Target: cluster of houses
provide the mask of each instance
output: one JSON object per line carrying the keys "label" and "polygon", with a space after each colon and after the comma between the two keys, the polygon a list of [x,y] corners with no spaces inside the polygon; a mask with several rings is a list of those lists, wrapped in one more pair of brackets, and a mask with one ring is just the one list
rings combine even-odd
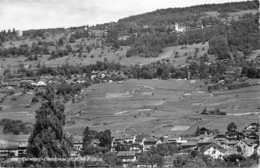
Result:
{"label": "cluster of houses", "polygon": [[[218,134],[213,136],[208,129],[204,127],[200,128],[200,135],[197,137],[189,137],[185,138],[177,137],[153,137],[147,134],[143,134],[130,136],[117,136],[113,138],[111,145],[111,152],[117,152],[117,156],[123,163],[125,168],[130,165],[135,165],[138,167],[151,166],[153,165],[143,165],[137,164],[138,156],[143,152],[148,151],[151,147],[155,147],[160,144],[168,144],[177,145],[180,152],[173,155],[175,156],[169,156],[165,157],[165,163],[172,164],[176,161],[177,156],[183,155],[187,155],[191,152],[195,150],[202,152],[204,155],[208,155],[215,159],[222,159],[226,156],[232,154],[240,154],[246,157],[248,157],[255,153],[260,154],[259,139],[260,132],[259,131],[259,123],[251,123],[241,132],[235,129],[232,130],[223,134]],[[26,157],[26,149],[28,144],[25,142],[21,143],[11,144],[5,141],[0,141],[0,158],[15,157]],[[74,143],[74,149],[71,153],[71,157],[74,158],[80,157],[80,152],[83,146],[83,137],[80,136],[76,137],[76,135],[73,139]],[[93,139],[91,145],[98,147],[100,142],[98,139]],[[121,150],[119,150],[123,148],[118,148],[119,145],[126,147]]]}
{"label": "cluster of houses", "polygon": [[[255,153],[260,154],[259,139],[260,135],[259,128],[259,123],[251,123],[241,132],[235,129],[232,130],[223,134],[218,134],[213,136],[210,132],[210,130],[204,127],[200,128],[200,135],[197,137],[189,137],[185,138],[177,137],[168,137],[168,136],[157,138],[149,135],[143,134],[134,136],[116,137],[113,138],[111,151],[115,152],[118,144],[122,145],[127,146],[128,151],[119,151],[117,154],[118,158],[121,159],[125,167],[126,166],[136,164],[137,159],[140,153],[147,151],[153,146],[157,146],[159,144],[170,144],[177,145],[180,150],[175,156],[186,154],[186,155],[195,150],[202,152],[204,155],[208,155],[215,159],[224,159],[225,156],[232,154],[240,154],[244,156],[244,157],[248,157]],[[168,155],[165,159],[169,164],[173,164],[177,157],[172,156],[168,157]]]}

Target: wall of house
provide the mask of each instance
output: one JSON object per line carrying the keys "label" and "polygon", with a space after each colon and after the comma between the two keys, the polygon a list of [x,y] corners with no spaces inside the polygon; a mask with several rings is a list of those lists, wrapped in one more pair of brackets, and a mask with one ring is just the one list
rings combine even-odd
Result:
{"label": "wall of house", "polygon": [[221,157],[225,155],[225,154],[216,149],[215,149],[212,147],[208,149],[204,152],[204,155],[209,155],[213,158],[217,159],[218,158],[223,158]]}
{"label": "wall of house", "polygon": [[247,157],[251,156],[254,152],[254,145],[250,146],[249,146],[245,143],[243,141],[239,141],[241,142],[237,142],[239,143],[236,145],[241,147],[241,151],[243,156]]}

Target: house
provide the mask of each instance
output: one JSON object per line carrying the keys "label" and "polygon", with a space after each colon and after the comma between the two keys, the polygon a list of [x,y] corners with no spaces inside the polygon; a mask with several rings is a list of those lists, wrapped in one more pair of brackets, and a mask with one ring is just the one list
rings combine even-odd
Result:
{"label": "house", "polygon": [[210,130],[204,127],[201,127],[199,130],[200,135],[210,135]]}
{"label": "house", "polygon": [[170,144],[177,144],[177,142],[181,140],[181,137],[176,138],[168,137],[169,138],[165,138],[163,142],[163,143]]}
{"label": "house", "polygon": [[141,153],[143,148],[142,147],[141,145],[137,143],[134,143],[130,145],[130,149],[129,150],[134,152],[137,153]]}
{"label": "house", "polygon": [[194,141],[190,141],[186,143],[182,143],[181,145],[181,149],[183,150],[190,149],[195,149],[197,147],[198,143]]}
{"label": "house", "polygon": [[240,152],[243,156],[248,157],[252,155],[254,153],[255,149],[254,149],[256,146],[257,145],[253,143],[255,142],[251,140],[245,140],[243,139],[239,141],[236,145],[238,148],[238,152]]}
{"label": "house", "polygon": [[132,144],[135,140],[135,136],[131,136],[129,135],[124,138],[124,143],[128,144]]}
{"label": "house", "polygon": [[229,141],[236,140],[238,141],[245,138],[244,134],[235,129],[232,129],[232,130],[225,133],[226,136]]}
{"label": "house", "polygon": [[204,148],[203,149],[202,151],[204,155],[209,155],[213,158],[216,159],[220,158],[218,159],[223,159],[223,156],[225,156],[227,151],[224,147],[216,143],[212,143],[210,144]]}
{"label": "house", "polygon": [[152,146],[156,146],[155,147],[159,144],[163,142],[159,139],[155,138],[145,138],[143,141],[142,146],[143,144],[143,151],[148,151]]}
{"label": "house", "polygon": [[22,37],[23,35],[23,31],[19,30],[17,30],[16,33],[17,37]]}
{"label": "house", "polygon": [[249,124],[248,126],[246,126],[244,130],[248,130],[253,131],[255,132],[256,130],[256,132],[259,131],[259,123],[253,123]]}
{"label": "house", "polygon": [[93,71],[91,73],[90,79],[93,80],[96,76],[97,78],[98,72],[94,71]]}
{"label": "house", "polygon": [[124,138],[122,137],[114,137],[112,141],[111,147],[112,146],[113,147],[117,146],[118,143],[123,144],[124,140]]}
{"label": "house", "polygon": [[148,134],[138,134],[140,135],[136,135],[134,140],[133,143],[137,143],[141,145],[142,145],[143,141],[145,138],[149,138],[151,136]]}
{"label": "house", "polygon": [[184,26],[182,25],[180,25],[177,23],[175,23],[175,31],[179,33],[180,32],[181,33],[186,31],[188,29]]}
{"label": "house", "polygon": [[92,139],[91,144],[93,144],[94,147],[99,147],[100,141],[99,139]]}
{"label": "house", "polygon": [[74,149],[81,150],[82,150],[83,146],[83,142],[82,139],[84,138],[75,138],[74,136],[73,141],[73,145]]}
{"label": "house", "polygon": [[119,159],[123,162],[123,166],[126,167],[130,164],[131,164],[137,161],[137,159],[136,155],[134,151],[121,151],[117,153],[117,155],[118,159]]}
{"label": "house", "polygon": [[121,39],[121,41],[125,41],[130,38],[129,37],[128,35],[126,35],[118,37],[119,42]]}
{"label": "house", "polygon": [[16,145],[10,145],[6,144],[8,145],[1,145],[0,148],[0,158],[6,158],[12,156],[18,156],[18,146]]}

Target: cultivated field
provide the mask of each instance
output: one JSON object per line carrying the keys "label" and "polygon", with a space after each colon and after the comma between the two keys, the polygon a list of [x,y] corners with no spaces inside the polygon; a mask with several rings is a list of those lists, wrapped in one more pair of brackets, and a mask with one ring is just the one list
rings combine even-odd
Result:
{"label": "cultivated field", "polygon": [[[193,134],[198,126],[204,126],[213,129],[217,129],[224,133],[228,124],[233,121],[237,124],[240,129],[252,122],[258,122],[258,118],[256,114],[243,114],[246,112],[260,112],[255,103],[260,102],[259,92],[255,91],[260,89],[259,86],[229,91],[210,94],[205,92],[205,88],[202,81],[196,81],[194,84],[187,80],[170,80],[166,81],[160,80],[128,80],[121,83],[116,82],[112,83],[100,84],[91,86],[92,92],[82,101],[78,103],[67,104],[67,118],[71,121],[75,121],[75,125],[67,125],[65,129],[69,132],[77,134],[81,134],[84,128],[88,126],[93,129],[100,130],[108,129],[112,130],[113,134],[124,132],[131,134],[140,133],[148,133],[159,136],[164,135],[180,135]],[[219,108],[222,111],[226,111],[228,115],[224,116],[207,116],[199,114],[204,108],[213,109]],[[233,107],[233,103],[241,105]],[[243,104],[244,99],[248,99]],[[236,99],[231,98],[236,96]]]}

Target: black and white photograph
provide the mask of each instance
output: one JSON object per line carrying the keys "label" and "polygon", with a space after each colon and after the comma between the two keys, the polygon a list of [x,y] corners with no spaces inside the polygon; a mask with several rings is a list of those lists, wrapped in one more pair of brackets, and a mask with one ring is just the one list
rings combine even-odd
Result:
{"label": "black and white photograph", "polygon": [[81,0],[0,0],[0,168],[260,168],[260,27],[259,0]]}

